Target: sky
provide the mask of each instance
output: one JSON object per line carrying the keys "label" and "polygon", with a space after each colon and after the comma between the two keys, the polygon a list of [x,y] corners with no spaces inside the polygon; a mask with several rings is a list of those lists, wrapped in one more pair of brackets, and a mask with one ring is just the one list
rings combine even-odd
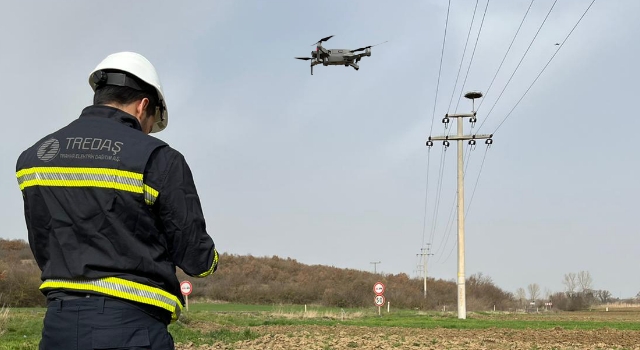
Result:
{"label": "sky", "polygon": [[[456,279],[456,221],[450,220],[456,192],[456,144],[444,151],[439,141],[430,150],[424,145],[428,137],[456,132],[440,123],[446,112],[470,113],[472,105],[459,94],[475,89],[484,92],[473,133],[495,133],[490,149],[481,141],[469,154],[465,177],[466,213],[465,227],[466,275],[481,273],[509,292],[536,282],[543,291],[563,291],[563,274],[589,270],[595,289],[608,289],[614,297],[630,298],[640,292],[640,234],[636,211],[640,194],[637,134],[640,124],[637,117],[640,41],[640,2],[635,0],[597,1],[517,107],[509,114],[592,1],[558,0],[528,52],[524,54],[555,0],[535,1],[490,90],[488,88],[531,1],[490,0],[475,53],[469,62],[487,0],[479,0],[471,32],[470,27],[476,0],[451,0],[444,52],[441,56],[448,1],[343,1],[251,0],[237,1],[143,2],[111,1],[107,7],[94,2],[61,0],[54,2],[4,2],[0,14],[2,129],[4,141],[0,150],[1,238],[27,239],[20,192],[14,175],[18,154],[44,136],[70,123],[93,101],[88,74],[107,54],[131,50],[145,55],[156,67],[163,85],[170,117],[168,129],[155,135],[183,153],[192,170],[210,233],[220,253],[289,257],[303,263],[371,271],[386,273],[417,275],[420,249],[430,243],[428,276],[449,280]],[[360,62],[360,71],[340,66],[316,66],[311,76],[307,62],[293,59],[311,54],[315,40],[332,35],[325,48],[353,49],[386,41]],[[522,64],[506,85],[523,56]]]}

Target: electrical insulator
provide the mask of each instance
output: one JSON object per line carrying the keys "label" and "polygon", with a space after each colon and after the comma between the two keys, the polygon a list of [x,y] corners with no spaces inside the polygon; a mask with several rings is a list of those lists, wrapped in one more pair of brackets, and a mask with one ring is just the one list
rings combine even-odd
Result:
{"label": "electrical insulator", "polygon": [[485,144],[490,145],[493,143],[493,140],[490,138],[486,140],[485,143]]}
{"label": "electrical insulator", "polygon": [[426,142],[426,146],[431,147],[433,146],[433,141],[430,140]]}
{"label": "electrical insulator", "polygon": [[476,145],[476,140],[470,140],[468,143],[469,145],[474,146]]}
{"label": "electrical insulator", "polygon": [[449,141],[445,140],[444,142],[443,140],[443,144],[445,148],[450,146],[450,145]]}
{"label": "electrical insulator", "polygon": [[477,122],[477,118],[476,117],[472,117],[471,119],[470,117],[470,123],[475,124]]}
{"label": "electrical insulator", "polygon": [[446,117],[442,119],[442,121],[444,124],[448,124],[450,120],[448,119],[450,118]]}

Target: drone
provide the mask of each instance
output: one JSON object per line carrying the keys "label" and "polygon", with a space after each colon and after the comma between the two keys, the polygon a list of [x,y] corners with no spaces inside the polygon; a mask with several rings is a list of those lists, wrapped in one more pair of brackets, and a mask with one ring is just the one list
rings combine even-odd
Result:
{"label": "drone", "polygon": [[[336,65],[343,65],[346,67],[352,66],[356,71],[359,70],[358,64],[362,57],[370,57],[372,47],[386,43],[387,41],[374,45],[362,47],[354,50],[346,49],[327,49],[322,46],[322,42],[328,41],[333,35],[320,39],[317,43],[311,44],[316,46],[316,51],[311,51],[311,57],[295,57],[296,59],[305,60],[311,60],[310,64],[311,70],[311,75],[313,75],[313,68],[315,65],[322,64],[323,66]],[[357,52],[365,51],[361,53]]]}

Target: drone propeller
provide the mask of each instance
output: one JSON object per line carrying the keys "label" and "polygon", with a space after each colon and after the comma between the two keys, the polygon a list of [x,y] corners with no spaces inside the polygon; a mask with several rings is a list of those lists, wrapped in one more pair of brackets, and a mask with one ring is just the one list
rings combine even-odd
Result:
{"label": "drone propeller", "polygon": [[387,41],[374,45],[372,45],[360,48],[353,50],[349,51],[352,53],[359,51],[361,51],[377,46],[385,43],[389,41]]}
{"label": "drone propeller", "polygon": [[310,60],[314,58],[309,57],[295,57],[296,59],[305,60]]}
{"label": "drone propeller", "polygon": [[327,41],[335,35],[332,35],[321,39],[317,42],[311,45],[311,46],[316,45],[322,42]]}

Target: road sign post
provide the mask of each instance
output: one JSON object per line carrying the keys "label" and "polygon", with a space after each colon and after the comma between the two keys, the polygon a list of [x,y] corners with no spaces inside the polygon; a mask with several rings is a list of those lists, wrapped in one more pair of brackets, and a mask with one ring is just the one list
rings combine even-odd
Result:
{"label": "road sign post", "polygon": [[385,290],[385,285],[381,282],[376,282],[373,287],[373,290],[375,294],[374,301],[374,306],[375,304],[378,308],[378,313],[380,317],[381,314],[381,308],[384,304],[385,302],[385,298],[383,294]]}
{"label": "road sign post", "polygon": [[184,281],[180,283],[180,288],[181,292],[185,297],[186,307],[186,311],[188,311],[188,297],[191,293],[193,288],[191,282],[187,281]]}

